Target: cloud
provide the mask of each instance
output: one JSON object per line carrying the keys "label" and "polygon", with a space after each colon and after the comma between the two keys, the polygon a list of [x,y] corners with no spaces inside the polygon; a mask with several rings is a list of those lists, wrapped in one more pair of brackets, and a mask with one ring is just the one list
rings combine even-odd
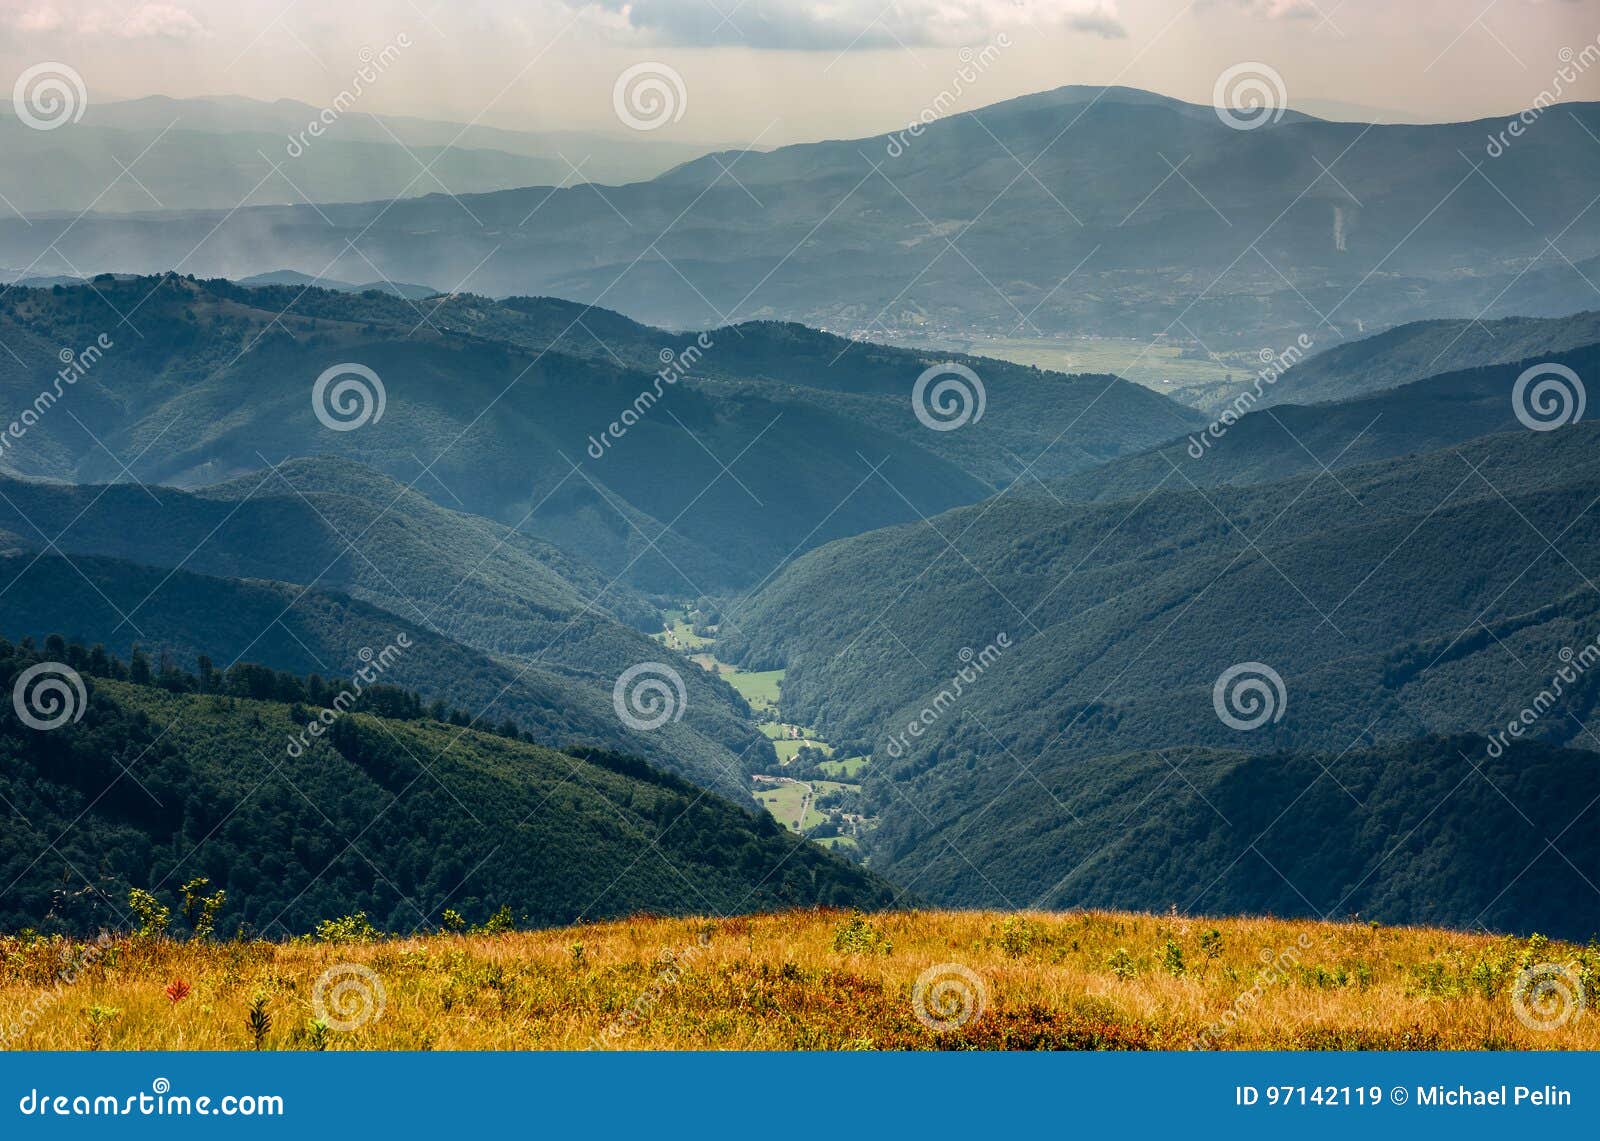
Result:
{"label": "cloud", "polygon": [[903,0],[885,5],[882,0],[743,0],[624,0],[567,0],[570,6],[588,8],[605,26],[664,43],[694,46],[742,46],[759,49],[817,51],[873,50],[900,46],[967,45],[987,38],[1000,29],[1063,28],[1108,39],[1122,38],[1127,34],[1117,15],[1115,0]]}
{"label": "cloud", "polygon": [[111,33],[127,39],[156,38],[183,40],[204,38],[209,34],[204,24],[190,10],[171,4],[152,3],[136,6],[119,25],[112,25]]}
{"label": "cloud", "polygon": [[[1200,0],[1199,9],[1231,8],[1264,18],[1299,20],[1316,18],[1320,21],[1325,17],[1314,0]],[[1328,4],[1330,10],[1336,5]]]}
{"label": "cloud", "polygon": [[0,22],[21,33],[66,33],[131,40],[159,39],[185,41],[207,38],[210,34],[204,23],[189,9],[170,3],[148,3],[135,5],[132,9],[113,8],[65,11],[61,5],[45,3],[10,3],[0,0]]}

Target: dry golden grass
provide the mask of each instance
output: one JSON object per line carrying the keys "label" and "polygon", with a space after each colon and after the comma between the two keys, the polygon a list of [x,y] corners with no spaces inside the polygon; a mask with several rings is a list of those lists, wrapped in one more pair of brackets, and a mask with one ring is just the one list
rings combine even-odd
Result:
{"label": "dry golden grass", "polygon": [[[907,912],[860,917],[837,911],[811,911],[726,920],[636,919],[560,930],[337,943],[186,943],[126,936],[96,948],[54,940],[0,937],[0,1046],[10,1049],[250,1049],[259,1037],[265,1049],[801,1049],[1046,1048],[1092,1049],[1600,1049],[1600,948],[1441,931],[1256,919],[1206,920],[1132,914]],[[1520,971],[1544,962],[1564,967],[1586,1004],[1558,1029],[1532,1030],[1518,1017],[1513,1001]],[[921,990],[929,1023],[961,1010],[960,991],[983,994],[983,1013],[937,1031],[918,1016],[917,979],[939,967],[954,986]],[[371,1018],[376,978],[384,994],[381,1014]]]}

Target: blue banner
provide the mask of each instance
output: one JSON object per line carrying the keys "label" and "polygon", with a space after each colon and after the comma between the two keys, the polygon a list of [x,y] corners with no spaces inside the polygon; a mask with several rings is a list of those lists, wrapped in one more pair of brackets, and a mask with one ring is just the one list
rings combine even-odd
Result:
{"label": "blue banner", "polygon": [[1600,1054],[642,1054],[85,1053],[0,1055],[0,1137],[28,1137],[93,1133],[133,1136],[201,1132],[283,1136],[334,1135],[343,1130],[408,1137],[496,1127],[532,1134],[746,1139],[762,1132],[972,1138],[1021,1127],[1045,1137],[1073,1135],[1270,1137],[1380,1138],[1447,1129],[1452,1140],[1535,1130],[1593,1136],[1600,1123]]}

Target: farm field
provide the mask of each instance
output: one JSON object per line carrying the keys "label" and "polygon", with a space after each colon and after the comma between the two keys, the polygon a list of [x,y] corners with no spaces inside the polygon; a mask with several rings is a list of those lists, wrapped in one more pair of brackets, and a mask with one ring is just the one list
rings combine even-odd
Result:
{"label": "farm field", "polygon": [[859,777],[868,765],[869,759],[863,756],[858,756],[840,759],[832,759],[822,762],[819,767],[829,776],[849,780]]}
{"label": "farm field", "polygon": [[[814,767],[807,760],[803,776],[792,778],[777,774],[755,774],[752,779],[752,796],[777,820],[792,831],[805,834],[824,825],[834,825],[838,835],[815,837],[826,846],[854,853],[859,847],[854,832],[876,826],[876,817],[866,821],[858,815],[848,816],[837,804],[821,812],[814,807],[817,799],[835,791],[859,792],[856,781],[868,763],[866,756],[834,760],[832,746],[805,727],[781,721],[781,687],[786,670],[748,671],[721,661],[715,655],[715,639],[695,636],[686,621],[686,609],[668,611],[669,627],[655,637],[664,644],[681,651],[695,649],[690,659],[701,668],[727,680],[749,703],[759,732],[771,741],[781,771],[790,767],[802,749],[811,748],[829,758]],[[824,777],[839,778],[843,781],[811,779],[819,770]]]}
{"label": "farm field", "polygon": [[1069,374],[1113,374],[1170,395],[1190,385],[1216,385],[1228,382],[1230,372],[1236,381],[1253,373],[1260,364],[1250,364],[1246,356],[1237,358],[1233,367],[1215,360],[1183,355],[1179,345],[1115,338],[996,336],[961,339],[946,338],[931,342],[908,338],[892,338],[892,342],[910,347],[947,348]]}
{"label": "farm field", "polygon": [[828,781],[799,781],[795,780],[769,785],[758,783],[756,797],[778,821],[794,831],[803,833],[829,821],[829,815],[814,808],[816,799],[829,793],[844,790],[857,791],[860,786]]}
{"label": "farm field", "polygon": [[1600,1049],[1600,949],[1546,941],[1371,925],[1106,913],[893,912],[868,915],[818,910],[726,919],[648,917],[543,931],[290,942],[184,942],[124,934],[94,945],[32,935],[0,937],[0,1046],[25,1050],[496,1050],[583,1049],[910,1050],[939,1049],[1297,1050]]}
{"label": "farm field", "polygon": [[683,609],[673,609],[665,612],[667,628],[653,635],[656,640],[669,647],[684,652],[697,652],[712,644],[714,640],[695,633]]}

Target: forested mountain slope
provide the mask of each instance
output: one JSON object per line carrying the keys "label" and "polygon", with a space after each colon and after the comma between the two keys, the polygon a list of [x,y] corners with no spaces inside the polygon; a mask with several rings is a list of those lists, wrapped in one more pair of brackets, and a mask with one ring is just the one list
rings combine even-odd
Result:
{"label": "forested mountain slope", "polygon": [[41,639],[54,632],[128,656],[136,646],[192,670],[203,655],[222,668],[240,659],[303,675],[348,679],[371,657],[405,636],[413,646],[391,663],[388,680],[472,715],[478,727],[495,727],[509,718],[534,740],[550,746],[594,745],[630,753],[740,802],[748,800],[747,770],[768,763],[771,746],[751,728],[743,698],[659,646],[647,660],[677,661],[686,696],[683,719],[647,732],[636,732],[617,715],[613,689],[620,672],[564,670],[553,663],[501,657],[457,643],[404,616],[329,590],[256,580],[231,579],[91,557],[15,553],[0,556],[0,637]]}
{"label": "forested mountain slope", "polygon": [[[883,868],[921,884],[924,865],[940,864],[938,899],[977,902],[995,868],[963,859],[945,843],[956,829],[1039,829],[1067,814],[1078,768],[1110,755],[1171,746],[1334,754],[1375,741],[1386,748],[1429,733],[1492,732],[1537,700],[1565,664],[1600,637],[1600,548],[1587,514],[1600,500],[1599,428],[1583,423],[1553,433],[1504,433],[1435,452],[1266,484],[1208,489],[1166,487],[1134,499],[1079,505],[1023,490],[919,524],[838,543],[800,560],[752,601],[727,652],[756,667],[786,666],[785,713],[874,758],[867,785],[886,822],[871,842]],[[1233,666],[1265,666],[1281,680],[1267,702],[1280,716],[1242,733],[1219,716],[1214,686]],[[1581,749],[1595,743],[1585,728],[1600,682],[1600,673],[1567,679],[1558,699],[1540,703],[1536,738]],[[1040,893],[1071,867],[1041,859],[1015,892]],[[1003,634],[1009,644],[979,675],[954,686],[964,665]]]}
{"label": "forested mountain slope", "polygon": [[[575,756],[430,720],[346,713],[298,756],[285,746],[318,709],[218,694],[178,693],[101,677],[87,677],[81,718],[45,732],[0,719],[0,790],[14,819],[0,836],[0,925],[93,931],[112,923],[126,927],[129,888],[149,889],[176,911],[180,885],[200,876],[227,893],[217,930],[242,929],[274,937],[306,932],[319,921],[363,911],[382,928],[404,932],[438,925],[448,907],[477,922],[504,905],[516,924],[541,925],[636,913],[724,914],[814,903],[871,906],[889,901],[890,889],[872,875],[782,831],[774,822],[629,759],[606,754]],[[0,680],[6,688],[37,656],[0,646]]]}

